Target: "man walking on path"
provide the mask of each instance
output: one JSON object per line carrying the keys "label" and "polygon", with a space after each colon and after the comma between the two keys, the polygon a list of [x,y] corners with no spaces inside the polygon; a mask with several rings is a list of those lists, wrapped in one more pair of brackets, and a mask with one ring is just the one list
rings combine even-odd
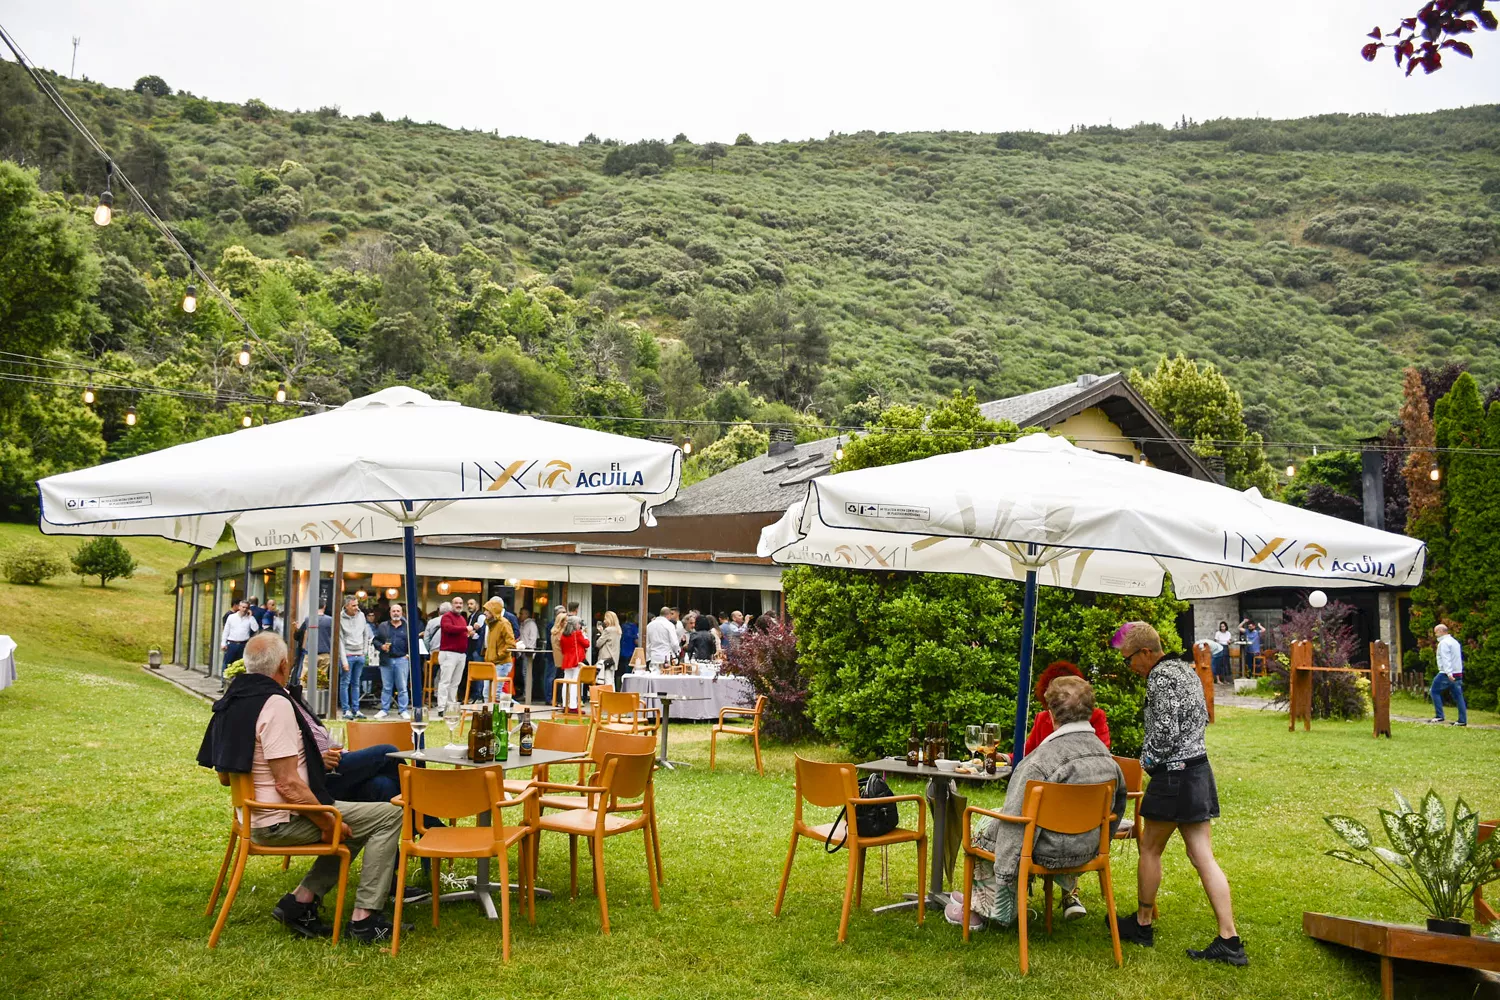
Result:
{"label": "man walking on path", "polygon": [[1440,723],[1445,721],[1443,696],[1445,692],[1451,694],[1458,710],[1457,726],[1467,726],[1467,709],[1462,685],[1463,671],[1462,647],[1458,640],[1451,635],[1447,626],[1440,623],[1434,627],[1434,634],[1437,639],[1437,658],[1438,672],[1433,681],[1430,691],[1436,714],[1429,722]]}

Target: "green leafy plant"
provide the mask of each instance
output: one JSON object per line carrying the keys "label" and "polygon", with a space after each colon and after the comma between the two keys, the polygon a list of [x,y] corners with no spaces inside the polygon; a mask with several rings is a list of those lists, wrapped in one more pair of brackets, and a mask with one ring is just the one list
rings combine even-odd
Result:
{"label": "green leafy plant", "polygon": [[245,663],[243,658],[232,662],[225,667],[223,676],[226,682],[245,672]]}
{"label": "green leafy plant", "polygon": [[51,547],[39,542],[33,542],[18,546],[5,554],[3,565],[4,575],[11,584],[36,585],[63,572],[66,566]]}
{"label": "green leafy plant", "polygon": [[[1325,816],[1325,821],[1353,850],[1335,849],[1325,852],[1329,857],[1367,868],[1417,901],[1433,919],[1461,920],[1469,905],[1475,888],[1500,880],[1500,838],[1492,837],[1481,844],[1478,840],[1479,817],[1461,797],[1456,801],[1451,822],[1440,798],[1431,788],[1420,801],[1420,809],[1414,809],[1399,791],[1394,792],[1397,810],[1378,810],[1391,849],[1375,845],[1370,830],[1355,818],[1339,815]],[[1373,855],[1377,864],[1368,859]]]}
{"label": "green leafy plant", "polygon": [[102,588],[112,579],[132,577],[138,565],[129,552],[118,540],[111,536],[99,536],[82,544],[72,558],[72,570],[81,577],[99,577]]}

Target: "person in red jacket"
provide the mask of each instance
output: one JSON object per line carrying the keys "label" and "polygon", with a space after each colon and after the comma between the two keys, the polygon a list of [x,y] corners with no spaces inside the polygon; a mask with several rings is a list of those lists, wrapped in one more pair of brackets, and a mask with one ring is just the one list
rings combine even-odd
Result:
{"label": "person in red jacket", "polygon": [[[1033,694],[1033,701],[1045,703],[1045,691],[1057,677],[1069,675],[1087,679],[1076,665],[1066,661],[1057,661],[1048,666],[1039,676]],[[1050,713],[1045,709],[1038,713],[1024,745],[1024,754],[1030,754],[1055,728]],[[1097,736],[1107,748],[1112,744],[1106,715],[1102,709],[1095,707],[1089,720]]]}
{"label": "person in red jacket", "polygon": [[439,672],[437,691],[437,710],[441,714],[448,704],[459,702],[459,685],[466,668],[468,645],[473,632],[466,615],[456,610],[450,602],[443,602],[440,606],[440,641],[438,658]]}
{"label": "person in red jacket", "polygon": [[[563,658],[562,664],[563,678],[568,681],[576,682],[579,676],[579,668],[585,662],[590,643],[578,617],[570,616],[566,621],[559,643]],[[576,685],[565,688],[566,692],[567,709],[577,709],[579,689]]]}

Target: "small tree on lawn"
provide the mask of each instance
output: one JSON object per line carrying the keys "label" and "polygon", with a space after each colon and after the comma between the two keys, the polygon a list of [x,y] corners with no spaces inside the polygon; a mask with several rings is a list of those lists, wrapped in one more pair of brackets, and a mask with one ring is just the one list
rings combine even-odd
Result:
{"label": "small tree on lawn", "polygon": [[110,579],[131,578],[138,564],[118,540],[109,536],[99,536],[83,544],[72,558],[72,569],[81,577],[99,576],[101,587],[105,587]]}

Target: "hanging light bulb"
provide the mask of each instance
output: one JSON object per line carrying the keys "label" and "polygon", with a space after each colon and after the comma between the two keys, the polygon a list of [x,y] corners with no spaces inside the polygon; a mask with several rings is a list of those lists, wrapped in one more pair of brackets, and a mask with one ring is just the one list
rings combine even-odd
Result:
{"label": "hanging light bulb", "polygon": [[182,303],[182,308],[185,313],[191,314],[195,312],[197,307],[197,292],[196,285],[190,283],[187,287],[185,293]]}
{"label": "hanging light bulb", "polygon": [[125,413],[125,422],[127,426],[135,426],[137,422],[137,414],[134,405],[128,407]]}
{"label": "hanging light bulb", "polygon": [[1287,478],[1293,478],[1296,473],[1296,467],[1293,462],[1289,461],[1286,467],[1285,472]]}
{"label": "hanging light bulb", "polygon": [[275,393],[275,400],[279,403],[285,403],[287,399],[287,390],[284,382],[279,384]]}
{"label": "hanging light bulb", "polygon": [[844,449],[842,443],[842,438],[840,435],[834,453],[835,460],[842,460],[844,457]]}
{"label": "hanging light bulb", "polygon": [[102,228],[111,224],[113,208],[112,181],[113,163],[107,160],[106,167],[106,183],[93,216],[94,222]]}
{"label": "hanging light bulb", "polygon": [[682,451],[686,455],[692,455],[693,444],[691,439],[687,439],[684,443]]}
{"label": "hanging light bulb", "polygon": [[83,391],[83,400],[85,404],[92,405],[96,399],[96,392],[95,387],[91,379]]}
{"label": "hanging light bulb", "polygon": [[247,412],[243,416],[241,422],[242,427],[247,428],[251,427],[253,422],[251,414]]}
{"label": "hanging light bulb", "polygon": [[1431,481],[1436,482],[1441,479],[1441,471],[1437,466],[1433,466],[1428,474]]}
{"label": "hanging light bulb", "polygon": [[250,345],[248,341],[244,341],[238,353],[237,359],[239,366],[246,367],[250,364],[251,356]]}

